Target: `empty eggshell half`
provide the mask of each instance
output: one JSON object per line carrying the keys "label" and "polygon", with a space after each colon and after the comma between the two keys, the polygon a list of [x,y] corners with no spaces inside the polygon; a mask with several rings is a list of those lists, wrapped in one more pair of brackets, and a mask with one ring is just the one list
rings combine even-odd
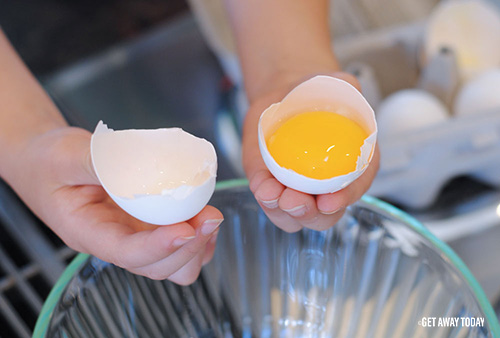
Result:
{"label": "empty eggshell half", "polygon": [[188,220],[198,214],[208,202],[214,191],[215,187],[217,164],[216,155],[213,145],[204,139],[198,138],[178,128],[166,128],[150,130],[129,130],[113,131],[100,120],[91,139],[91,155],[95,171],[102,186],[113,200],[125,211],[139,220],[156,225],[168,225]]}
{"label": "empty eggshell half", "polygon": [[[317,76],[304,82],[291,91],[281,102],[273,104],[263,112],[259,120],[258,133],[260,151],[267,167],[277,180],[286,186],[299,191],[311,194],[319,194],[332,193],[346,187],[364,172],[372,159],[376,142],[377,127],[373,110],[359,91],[346,81],[327,76]],[[361,147],[361,152],[357,159],[356,169],[347,174],[326,179],[314,179],[299,174],[292,170],[281,167],[274,159],[269,152],[266,141],[285,121],[299,114],[311,111],[328,111],[342,115],[356,122],[367,132],[368,136]]]}

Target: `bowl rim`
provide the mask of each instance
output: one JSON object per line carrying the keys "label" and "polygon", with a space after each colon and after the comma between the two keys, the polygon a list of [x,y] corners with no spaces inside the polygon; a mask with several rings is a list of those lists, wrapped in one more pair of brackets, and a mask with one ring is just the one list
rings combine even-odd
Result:
{"label": "bowl rim", "polygon": [[[432,234],[423,224],[413,217],[399,209],[391,205],[372,196],[365,195],[360,199],[365,203],[377,207],[383,210],[393,217],[404,222],[438,248],[446,258],[448,258],[461,274],[472,290],[478,301],[481,310],[485,313],[486,319],[490,326],[493,337],[500,337],[500,325],[496,315],[492,307],[479,283],[459,256],[445,243]],[[71,280],[84,264],[92,256],[88,254],[79,253],[65,269],[50,292],[44,303],[35,325],[33,337],[38,338],[46,337],[47,331],[56,306],[61,298],[66,288]],[[216,183],[216,190],[223,190],[238,187],[248,186],[248,180],[242,178],[221,181]]]}

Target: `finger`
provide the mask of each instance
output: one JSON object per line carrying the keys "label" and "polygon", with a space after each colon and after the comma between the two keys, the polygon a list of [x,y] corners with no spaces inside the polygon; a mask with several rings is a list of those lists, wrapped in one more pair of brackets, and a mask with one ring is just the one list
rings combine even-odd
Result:
{"label": "finger", "polygon": [[[148,265],[166,258],[186,243],[196,239],[197,229],[202,224],[212,224],[220,221],[221,213],[216,209],[207,205],[199,214],[187,222],[167,226],[155,227],[157,229],[137,231],[132,227],[122,223],[113,222],[89,223],[84,217],[81,222],[85,227],[71,227],[75,233],[66,234],[66,238],[78,238],[83,251],[90,253],[104,260],[129,269]],[[93,212],[89,210],[81,217]],[[137,221],[129,217],[131,223]]]}
{"label": "finger", "polygon": [[[197,256],[200,255],[200,267],[205,250],[205,246],[213,233],[218,227],[223,220],[219,219],[216,220],[212,219],[205,220],[203,223],[194,225],[199,219],[189,221],[197,230],[196,238],[184,245],[167,257],[157,262],[147,266],[135,269],[134,272],[148,277],[152,279],[160,280],[169,278]],[[220,213],[217,209],[213,208],[216,213]]]}
{"label": "finger", "polygon": [[204,265],[208,264],[212,259],[214,255],[216,246],[216,243],[218,235],[218,231],[216,231],[209,240],[206,245],[205,252],[202,263]]}
{"label": "finger", "polygon": [[194,283],[197,279],[201,271],[204,254],[203,250],[186,264],[177,271],[169,276],[167,279],[177,284],[182,285],[188,285]]}
{"label": "finger", "polygon": [[283,193],[280,199],[280,208],[286,212],[291,216],[302,226],[311,229],[320,231],[325,230],[335,225],[340,217],[335,214],[328,214],[330,215],[321,214],[317,208],[315,196],[302,193],[288,188]]}
{"label": "finger", "polygon": [[[147,230],[121,236],[115,241],[113,252],[109,252],[104,259],[126,269],[136,268],[149,265],[162,260],[174,253],[178,249],[187,243],[195,239],[196,233],[192,226],[185,222],[174,225],[158,227],[154,230]],[[93,252],[100,249],[94,248]],[[120,223],[119,226],[124,227]]]}
{"label": "finger", "polygon": [[203,235],[211,235],[218,227],[222,222],[224,218],[221,212],[216,208],[207,204],[202,211],[189,220],[187,222],[196,230],[202,230]]}
{"label": "finger", "polygon": [[294,232],[299,231],[302,227],[293,217],[279,208],[280,197],[285,188],[285,187],[274,178],[268,170],[259,172],[263,176],[267,177],[256,189],[254,193],[257,201],[273,224],[274,224],[283,230],[289,232]]}
{"label": "finger", "polygon": [[[204,236],[200,234],[191,242],[183,246],[164,259],[149,265],[131,270],[133,272],[155,280],[160,280],[169,279],[177,272],[192,261],[189,269],[184,271],[184,274],[192,276],[188,271],[192,271],[193,267],[196,267],[198,260],[200,268],[207,241],[208,243],[209,236]],[[197,260],[193,260],[197,257],[201,257]]]}
{"label": "finger", "polygon": [[291,233],[299,231],[304,227],[296,219],[285,212],[278,208],[274,209],[270,209],[266,208],[267,207],[260,203],[259,204],[271,222],[276,226],[286,232]]}
{"label": "finger", "polygon": [[290,188],[286,188],[281,195],[279,202],[279,208],[291,216],[295,218],[304,220],[308,219],[312,217],[317,213],[316,204],[315,198],[311,195],[304,193],[298,191]]}
{"label": "finger", "polygon": [[[251,181],[250,186],[252,186],[254,190],[254,193],[256,200],[268,209],[277,209],[279,200],[281,195],[286,188],[274,178],[270,172],[266,170],[267,171],[261,171],[256,175],[257,177]],[[257,185],[254,181],[260,181],[260,184]]]}

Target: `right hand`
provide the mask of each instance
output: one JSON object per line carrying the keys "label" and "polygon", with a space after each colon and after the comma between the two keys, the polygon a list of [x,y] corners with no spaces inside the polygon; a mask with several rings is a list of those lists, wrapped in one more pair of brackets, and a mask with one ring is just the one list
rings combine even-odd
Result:
{"label": "right hand", "polygon": [[[243,142],[243,162],[245,171],[249,180],[250,188],[259,204],[272,222],[280,228],[288,232],[295,232],[305,228],[317,230],[325,230],[335,225],[344,213],[345,208],[360,199],[363,194],[367,191],[378,169],[379,163],[379,152],[377,146],[371,162],[365,172],[357,179],[347,187],[334,193],[318,195],[306,194],[287,187],[280,183],[269,171],[262,158],[258,143],[258,121],[263,111],[272,104],[281,101],[294,87],[310,77],[318,74],[305,73],[299,76],[288,76],[286,81],[276,81],[269,90],[260,91],[259,95],[252,100],[244,125]],[[341,72],[333,72],[324,74],[339,78],[349,82],[359,90],[359,85],[356,79],[352,75]]]}

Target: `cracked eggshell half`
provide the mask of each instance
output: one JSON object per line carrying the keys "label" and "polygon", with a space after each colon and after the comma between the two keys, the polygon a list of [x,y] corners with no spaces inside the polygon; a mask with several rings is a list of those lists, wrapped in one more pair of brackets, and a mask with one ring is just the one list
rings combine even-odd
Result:
{"label": "cracked eggshell half", "polygon": [[[266,165],[275,178],[287,187],[309,194],[318,194],[333,193],[346,187],[362,174],[368,166],[372,158],[376,142],[377,130],[374,112],[370,105],[357,89],[345,81],[327,76],[317,76],[304,82],[291,91],[281,102],[273,104],[263,112],[259,120],[258,133],[260,151]],[[358,156],[355,170],[347,174],[326,179],[314,179],[299,174],[292,170],[281,167],[274,159],[269,152],[266,141],[283,123],[294,116],[309,111],[330,111],[344,116],[359,124],[369,134],[361,148],[360,156]]]}
{"label": "cracked eggshell half", "polygon": [[122,209],[139,220],[156,225],[168,225],[188,220],[200,212],[208,202],[215,189],[217,162],[216,155],[213,145],[204,139],[198,138],[178,128],[166,128],[150,130],[127,130],[113,131],[100,120],[91,139],[91,155],[94,168],[100,182],[108,194]]}

